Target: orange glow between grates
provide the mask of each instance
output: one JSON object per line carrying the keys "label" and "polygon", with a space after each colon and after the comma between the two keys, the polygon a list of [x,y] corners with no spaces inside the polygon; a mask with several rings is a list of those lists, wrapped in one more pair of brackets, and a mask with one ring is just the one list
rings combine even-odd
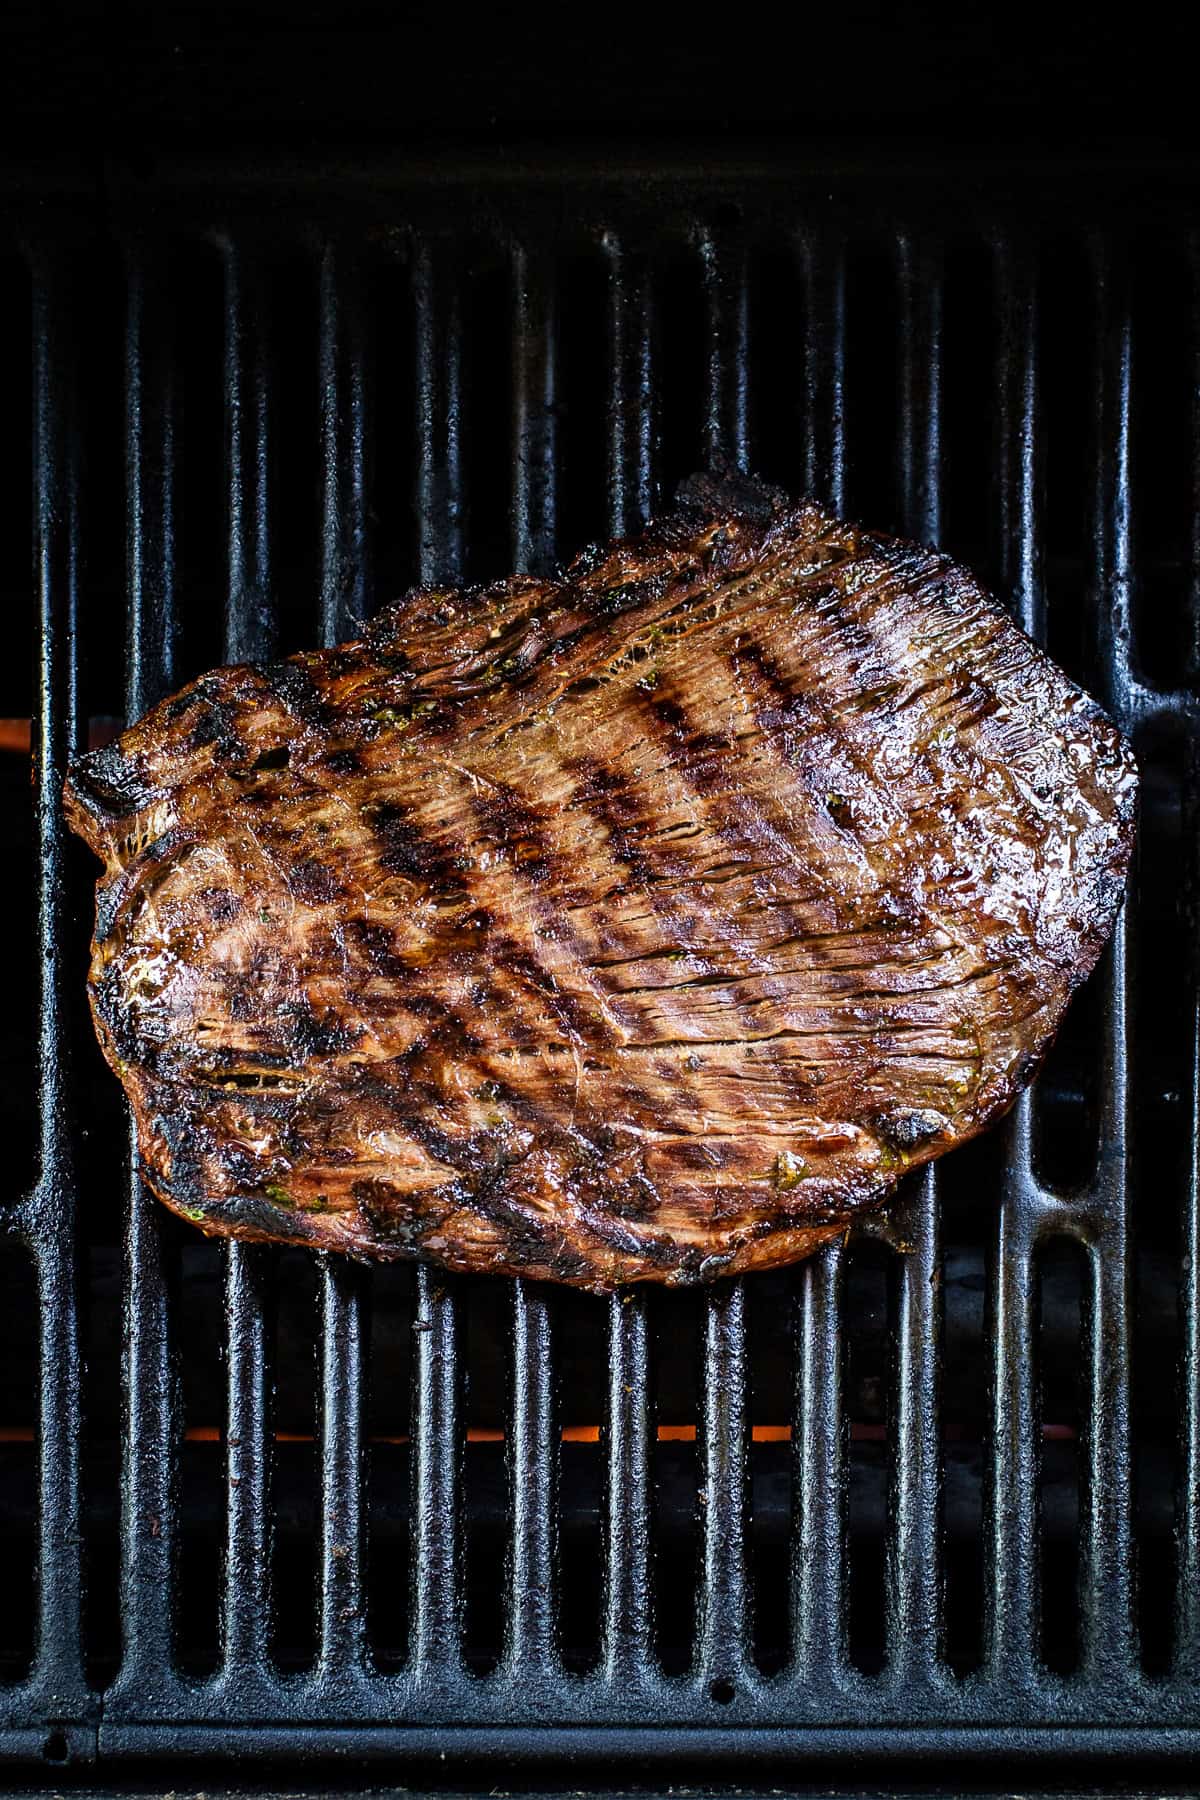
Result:
{"label": "orange glow between grates", "polygon": [[[656,1427],[657,1442],[697,1442],[697,1426],[688,1424],[666,1424]],[[764,1425],[751,1427],[751,1440],[756,1443],[789,1443],[793,1434],[789,1425]],[[561,1428],[562,1443],[599,1444],[601,1435],[598,1425],[574,1425]],[[883,1425],[871,1423],[851,1423],[850,1436],[854,1442],[887,1442],[887,1430]],[[213,1426],[195,1426],[185,1429],[184,1440],[189,1443],[221,1443],[223,1436],[221,1430]],[[0,1427],[0,1444],[33,1443],[36,1432],[30,1427]],[[1066,1424],[1045,1423],[1042,1428],[1043,1441],[1073,1441],[1078,1436],[1075,1428]],[[470,1428],[465,1435],[469,1443],[504,1443],[506,1433],[501,1429]],[[311,1433],[276,1431],[274,1441],[281,1444],[303,1443],[310,1444],[315,1441]],[[409,1434],[379,1434],[368,1437],[369,1443],[405,1446],[411,1442]],[[961,1441],[966,1435],[961,1428],[949,1425],[943,1434],[948,1441]]]}

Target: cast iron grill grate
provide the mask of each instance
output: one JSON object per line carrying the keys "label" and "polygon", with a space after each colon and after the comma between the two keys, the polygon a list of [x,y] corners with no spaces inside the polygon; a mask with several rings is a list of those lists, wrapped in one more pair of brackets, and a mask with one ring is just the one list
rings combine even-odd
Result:
{"label": "cast iron grill grate", "polygon": [[[34,1132],[34,1179],[5,1209],[4,1533],[35,1571],[1,1647],[6,1754],[60,1759],[314,1755],[784,1759],[929,1753],[1193,1754],[1200,1748],[1200,1369],[1192,895],[1197,587],[1197,284],[1189,182],[1150,216],[1114,177],[1100,207],[1083,179],[923,195],[922,183],[775,169],[320,175],[199,181],[183,165],[146,182],[114,183],[103,221],[68,193],[13,224],[4,343],[32,343],[36,694],[30,708],[19,669],[0,677],[8,712],[33,713],[35,929],[36,1026],[35,1045],[11,1044],[14,1127]],[[1037,1088],[997,1136],[912,1181],[889,1217],[795,1271],[688,1296],[636,1293],[607,1301],[201,1241],[164,1215],[122,1167],[121,1114],[80,1005],[92,870],[63,836],[58,797],[68,754],[107,718],[132,717],[210,663],[338,641],[399,587],[543,568],[590,537],[634,527],[676,479],[719,456],[971,560],[1136,736],[1146,770],[1146,812],[1133,903]],[[28,422],[12,409],[4,467],[28,469]],[[20,779],[5,782],[13,854],[23,847]],[[30,590],[11,561],[1,577],[16,621]]]}

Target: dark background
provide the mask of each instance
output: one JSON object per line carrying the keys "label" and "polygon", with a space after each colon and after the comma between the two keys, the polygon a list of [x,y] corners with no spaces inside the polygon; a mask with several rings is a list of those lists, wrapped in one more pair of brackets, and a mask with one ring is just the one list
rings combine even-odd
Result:
{"label": "dark background", "polygon": [[0,139],[20,160],[72,144],[144,157],[153,145],[409,143],[416,139],[469,140],[492,145],[594,133],[769,135],[806,142],[838,140],[850,147],[896,138],[949,152],[955,146],[1088,149],[1141,137],[1149,151],[1195,142],[1195,76],[1191,7],[867,5],[699,7],[614,4],[555,8],[364,3],[138,4],[42,4],[21,0],[0,20]]}

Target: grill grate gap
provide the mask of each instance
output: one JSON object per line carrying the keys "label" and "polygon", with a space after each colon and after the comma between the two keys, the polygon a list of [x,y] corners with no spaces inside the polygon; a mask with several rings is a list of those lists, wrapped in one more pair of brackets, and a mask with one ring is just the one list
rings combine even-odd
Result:
{"label": "grill grate gap", "polygon": [[664,1291],[653,1296],[656,1351],[654,1368],[655,1414],[658,1428],[653,1451],[656,1559],[655,1574],[655,1637],[658,1659],[667,1674],[682,1674],[692,1663],[700,1552],[698,1495],[700,1484],[697,1437],[700,1407],[701,1301],[695,1293]]}
{"label": "grill grate gap", "polygon": [[272,253],[258,252],[252,242],[241,249],[247,280],[260,280],[269,336],[264,377],[266,383],[267,487],[270,509],[269,593],[278,621],[278,649],[285,654],[314,646],[318,636],[319,553],[317,504],[321,474],[318,368],[318,281],[310,259],[298,250]]}
{"label": "grill grate gap", "polygon": [[1186,1082],[1192,1124],[1190,1165],[1183,1196],[1182,1251],[1178,1295],[1182,1341],[1179,1368],[1180,1399],[1178,1444],[1179,1480],[1175,1496],[1175,1535],[1174,1668],[1181,1681],[1195,1680],[1198,1647],[1197,1614],[1200,1603],[1200,1582],[1195,1578],[1200,1551],[1200,1300],[1200,1092],[1200,1021],[1193,987],[1191,1052]]}
{"label": "grill grate gap", "polygon": [[606,425],[611,374],[606,353],[609,324],[609,265],[602,245],[597,243],[585,253],[568,253],[559,259],[560,308],[558,417],[560,457],[557,533],[561,556],[569,559],[583,544],[604,539],[610,523],[607,484],[608,449]]}
{"label": "grill grate gap", "polygon": [[993,249],[980,234],[963,241],[951,240],[945,255],[943,349],[945,373],[942,402],[944,441],[953,447],[953,455],[943,456],[944,518],[940,541],[947,551],[1000,589],[1004,574],[994,566],[995,433],[988,428],[996,409],[995,354],[995,273]]}
{"label": "grill grate gap", "polygon": [[402,1264],[383,1264],[373,1271],[368,1351],[371,1376],[366,1428],[368,1544],[367,1631],[374,1657],[384,1669],[401,1667],[407,1657],[413,1521],[412,1496],[414,1410],[413,1401],[414,1364],[420,1352],[417,1338],[437,1329],[433,1308],[419,1305],[413,1268]]}
{"label": "grill grate gap", "polygon": [[1131,1067],[1138,1145],[1139,1234],[1144,1245],[1178,1248],[1180,1209],[1155,1203],[1158,1195],[1184,1193],[1190,1148],[1190,1126],[1187,1082],[1196,976],[1194,927],[1195,883],[1195,806],[1189,795],[1193,751],[1177,731],[1166,725],[1139,731],[1136,746],[1142,778],[1133,919],[1139,976],[1132,1028],[1137,1049]]}
{"label": "grill grate gap", "polygon": [[[15,397],[34,393],[35,429],[58,437],[63,427],[44,404],[39,406],[39,389],[47,402],[45,361],[49,345],[35,340],[34,297],[29,266],[11,254],[0,257],[0,339],[13,350],[10,400],[0,424],[0,602],[6,624],[8,654],[0,681],[0,716],[22,721],[34,712],[33,686],[35,609],[30,603],[29,414]],[[32,1183],[38,1146],[28,1124],[36,1108],[35,1022],[38,998],[34,988],[35,965],[30,957],[13,957],[10,988],[0,1039],[0,1118],[5,1134],[6,1156],[1,1205],[9,1206]],[[3,823],[0,841],[8,868],[22,871],[10,927],[24,944],[33,937],[41,847],[36,838],[36,819],[28,804],[30,765],[19,731],[0,753],[0,804]],[[65,478],[60,444],[47,443],[44,481]],[[62,494],[44,496],[58,506]]]}
{"label": "grill grate gap", "polygon": [[1083,1297],[1088,1274],[1085,1256],[1078,1245],[1060,1237],[1043,1244],[1036,1257],[1037,1304],[1040,1316],[1037,1356],[1041,1450],[1040,1503],[1041,1527],[1040,1553],[1041,1587],[1040,1657],[1049,1669],[1065,1675],[1077,1667],[1081,1650],[1079,1577],[1080,1563],[1080,1490],[1083,1477],[1082,1438],[1087,1408],[1083,1385]]}
{"label": "grill grate gap", "polygon": [[702,265],[694,246],[670,239],[658,249],[653,266],[656,324],[655,344],[662,495],[669,499],[681,481],[708,462],[704,433],[704,401],[703,376],[707,349],[705,300]]}
{"label": "grill grate gap", "polygon": [[187,344],[186,354],[172,354],[172,380],[176,418],[175,447],[175,562],[179,626],[177,681],[189,680],[224,660],[224,621],[220,600],[226,585],[224,521],[227,491],[225,476],[225,264],[218,248],[181,241],[170,245],[163,278],[176,344]]}
{"label": "grill grate gap", "polygon": [[944,1568],[946,1588],[946,1660],[957,1675],[977,1669],[983,1657],[983,1626],[986,1608],[983,1548],[983,1468],[985,1417],[977,1374],[983,1364],[984,1318],[987,1283],[987,1241],[993,1227],[991,1198],[1001,1187],[1003,1168],[1001,1146],[994,1137],[984,1137],[966,1146],[942,1171],[945,1246],[941,1282],[944,1305],[942,1441],[945,1470],[944,1523]]}
{"label": "grill grate gap", "polygon": [[223,1386],[224,1253],[222,1247],[171,1221],[167,1224],[180,1265],[178,1288],[172,1309],[174,1326],[188,1353],[179,1358],[184,1438],[180,1461],[178,1563],[179,1605],[175,1636],[180,1666],[190,1676],[204,1676],[217,1668],[222,1527],[227,1488],[222,1443],[225,1408]]}
{"label": "grill grate gap", "polygon": [[604,1570],[602,1516],[604,1486],[600,1425],[605,1413],[605,1376],[609,1359],[607,1303],[591,1296],[571,1293],[558,1296],[558,1339],[561,1345],[559,1370],[561,1449],[560,1497],[560,1629],[565,1667],[580,1674],[597,1667],[601,1654]]}
{"label": "grill grate gap", "polygon": [[0,1681],[15,1682],[27,1673],[34,1653],[35,1618],[34,1593],[37,1460],[37,1290],[32,1259],[25,1247],[6,1242],[0,1248],[0,1401],[7,1428],[0,1442],[0,1539],[10,1573],[0,1629]]}
{"label": "grill grate gap", "polygon": [[511,463],[512,408],[511,280],[502,244],[472,239],[466,247],[466,266],[462,274],[463,364],[462,455],[465,531],[465,575],[470,582],[485,582],[502,578],[511,572],[509,468]]}
{"label": "grill grate gap", "polygon": [[[0,1207],[12,1206],[34,1179],[38,1145],[28,1126],[40,1078],[34,1053],[37,1016],[36,965],[31,957],[13,957],[0,1036],[0,1119],[7,1147]],[[11,928],[27,941],[34,935],[38,880],[44,851],[35,835],[36,822],[28,805],[30,766],[28,752],[22,748],[0,752],[0,851],[8,869],[20,872],[11,906]],[[67,1002],[62,1011],[71,1024],[83,1024],[80,1007]],[[27,691],[16,709],[19,717],[29,717],[29,696]]]}
{"label": "grill grate gap", "polygon": [[25,399],[33,392],[35,375],[34,296],[30,265],[7,246],[0,254],[0,339],[7,347],[6,375],[9,399],[0,422],[0,588],[8,654],[0,679],[0,717],[27,717],[30,710],[30,678],[34,660],[36,612],[30,604],[30,418]]}
{"label": "grill grate gap", "polygon": [[792,1423],[792,1394],[795,1357],[794,1272],[766,1272],[756,1281],[748,1310],[749,1374],[748,1412],[751,1427],[748,1535],[753,1632],[752,1661],[764,1674],[775,1675],[785,1666],[790,1649],[792,1597],[789,1580],[792,1454],[788,1433]]}
{"label": "grill grate gap", "polygon": [[115,1674],[120,1657],[119,1536],[119,1468],[120,1420],[119,1347],[121,1327],[121,1273],[120,1244],[108,1240],[85,1245],[81,1337],[86,1370],[84,1426],[85,1587],[84,1644],[88,1679],[94,1688],[106,1688]]}
{"label": "grill grate gap", "polygon": [[895,264],[886,241],[857,236],[848,244],[845,279],[845,439],[846,451],[845,504],[850,517],[872,521],[878,528],[899,529],[900,522],[895,480],[898,428],[899,352]]}
{"label": "grill grate gap", "polygon": [[1047,602],[1047,650],[1074,679],[1088,685],[1092,672],[1087,650],[1084,549],[1088,502],[1089,430],[1096,384],[1088,332],[1080,326],[1093,315],[1093,283],[1085,246],[1077,235],[1061,232],[1048,237],[1041,249],[1038,272],[1039,307],[1038,363],[1043,399],[1045,459],[1045,542]]}
{"label": "grill grate gap", "polygon": [[1087,1183],[1095,1168],[1099,1145],[1100,1082],[1099,1045],[1104,1009],[1104,993],[1099,981],[1093,977],[1078,991],[1038,1074],[1034,1091],[1034,1158],[1039,1178],[1054,1191],[1069,1192]]}
{"label": "grill grate gap", "polygon": [[756,473],[797,493],[805,489],[807,474],[804,455],[805,390],[804,371],[806,344],[811,341],[811,324],[803,289],[803,260],[798,246],[784,239],[752,244],[747,259],[747,315],[754,323],[749,345],[748,400],[753,426],[751,464]]}
{"label": "grill grate gap", "polygon": [[503,1631],[503,1583],[501,1578],[506,1548],[507,1499],[505,1485],[505,1386],[508,1285],[500,1280],[477,1279],[465,1284],[467,1301],[465,1328],[466,1416],[468,1435],[464,1467],[464,1506],[468,1523],[465,1548],[465,1653],[469,1668],[478,1673],[488,1673],[499,1661]]}
{"label": "grill grate gap", "polygon": [[[1147,727],[1136,742],[1142,775],[1134,933],[1137,963],[1130,1072],[1137,1134],[1135,1241],[1136,1251],[1134,1401],[1136,1412],[1139,1608],[1143,1662],[1149,1671],[1161,1675],[1170,1663],[1174,1595],[1178,1578],[1172,1498],[1181,1474],[1177,1427],[1185,1409],[1187,1387],[1181,1368],[1181,1327],[1174,1271],[1185,1266],[1187,1253],[1186,1200],[1192,1156],[1190,1065],[1197,992],[1194,916],[1196,824],[1191,796],[1191,749],[1175,729]],[[1167,1367],[1180,1372],[1174,1384],[1163,1379]],[[1184,1196],[1184,1204],[1163,1204],[1166,1195]]]}
{"label": "grill grate gap", "polygon": [[270,1490],[274,1535],[271,1587],[274,1600],[271,1641],[272,1656],[285,1671],[310,1667],[315,1657],[316,1521],[317,1491],[314,1443],[317,1421],[314,1369],[316,1354],[316,1270],[312,1259],[301,1251],[289,1248],[279,1251],[274,1365],[276,1382],[273,1415],[277,1435]]}
{"label": "grill grate gap", "polygon": [[1189,589],[1192,581],[1191,536],[1194,526],[1194,414],[1200,353],[1194,322],[1197,295],[1188,244],[1147,232],[1131,252],[1130,302],[1136,361],[1129,450],[1137,479],[1138,506],[1136,560],[1139,577],[1133,596],[1134,660],[1144,680],[1167,693],[1197,676]]}
{"label": "grill grate gap", "polygon": [[417,442],[411,425],[417,405],[417,316],[414,271],[407,257],[396,255],[375,257],[367,266],[365,299],[373,357],[371,381],[371,452],[366,507],[371,535],[374,611],[418,582],[420,575],[420,525],[416,507]]}
{"label": "grill grate gap", "polygon": [[883,1535],[889,1455],[890,1405],[889,1282],[892,1256],[883,1244],[852,1238],[846,1259],[844,1319],[845,1403],[850,1426],[848,1465],[847,1556],[848,1653],[853,1664],[865,1674],[877,1674],[885,1661]]}

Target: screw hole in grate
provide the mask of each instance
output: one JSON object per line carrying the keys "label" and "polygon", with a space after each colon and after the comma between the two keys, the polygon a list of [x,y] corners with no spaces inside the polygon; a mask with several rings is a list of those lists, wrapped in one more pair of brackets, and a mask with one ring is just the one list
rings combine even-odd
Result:
{"label": "screw hole in grate", "polygon": [[52,1763],[64,1763],[69,1760],[70,1750],[66,1734],[59,1730],[52,1730],[47,1734],[42,1747],[42,1754],[45,1760]]}

